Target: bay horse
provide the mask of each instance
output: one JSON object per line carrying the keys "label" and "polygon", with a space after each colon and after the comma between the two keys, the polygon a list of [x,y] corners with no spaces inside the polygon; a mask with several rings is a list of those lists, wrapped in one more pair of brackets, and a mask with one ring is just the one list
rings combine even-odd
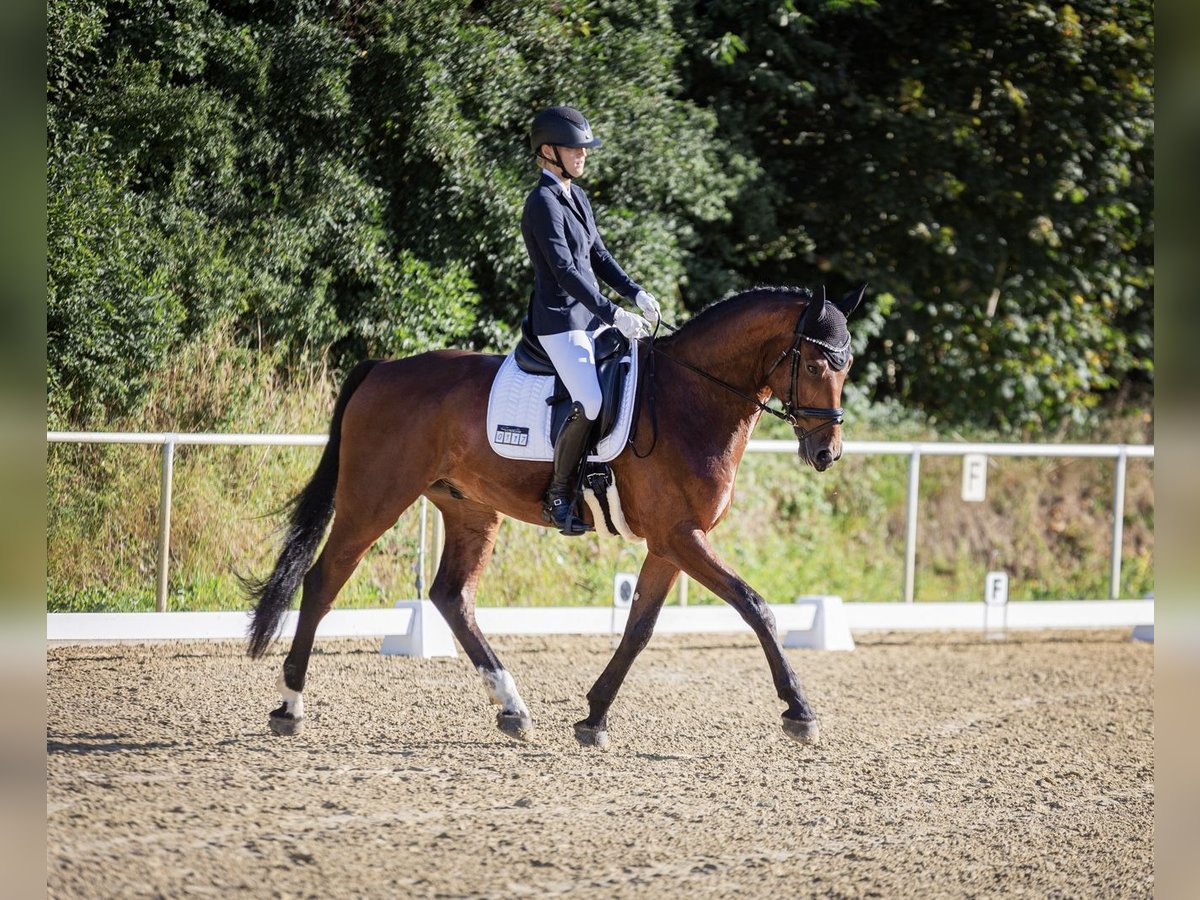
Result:
{"label": "bay horse", "polygon": [[[607,712],[635,659],[648,642],[664,600],[681,570],[733,607],[750,626],[764,650],[778,696],[784,703],[782,730],[801,744],[818,740],[818,720],[780,644],[773,616],[764,599],[718,557],[706,537],[731,507],[736,472],[753,429],[764,411],[788,421],[797,437],[799,460],[822,472],[841,456],[841,392],[851,360],[846,319],[862,299],[865,286],[834,302],[800,288],[755,288],[711,305],[665,339],[638,341],[639,367],[643,373],[633,435],[611,466],[627,526],[647,547],[623,635],[609,663],[587,694],[588,715],[575,725],[576,738],[584,746],[608,746]],[[485,426],[489,391],[503,357],[460,350],[440,350],[392,361],[359,362],[342,386],[333,411],[328,442],[309,482],[292,501],[284,544],[270,576],[246,583],[255,605],[249,629],[249,656],[263,655],[301,583],[303,592],[295,634],[278,683],[283,703],[269,715],[276,733],[295,734],[304,716],[303,690],[317,626],[368,549],[422,495],[444,516],[445,549],[429,595],[483,680],[502,732],[519,741],[530,737],[533,721],[513,679],[475,623],[475,595],[480,576],[493,551],[502,515],[544,527],[542,504],[552,464],[503,458],[490,447]],[[781,410],[767,405],[772,396],[783,400]]]}

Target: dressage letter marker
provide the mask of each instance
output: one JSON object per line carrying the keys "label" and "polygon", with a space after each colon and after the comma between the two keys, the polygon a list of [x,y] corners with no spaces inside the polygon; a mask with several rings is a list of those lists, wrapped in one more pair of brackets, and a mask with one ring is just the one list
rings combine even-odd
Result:
{"label": "dressage letter marker", "polygon": [[[984,604],[984,638],[1005,638],[1007,629],[1008,577],[1006,572],[987,572],[985,579]],[[999,607],[1001,611],[1001,626],[999,631],[994,634],[991,630],[991,610],[995,607]]]}
{"label": "dressage letter marker", "polygon": [[613,607],[617,608],[628,609],[631,605],[637,581],[637,575],[628,573],[617,573],[614,579]]}
{"label": "dressage letter marker", "polygon": [[442,615],[430,600],[397,600],[394,608],[411,610],[412,614],[407,632],[403,634],[389,634],[384,637],[380,651],[384,656],[395,655],[428,658],[457,656],[457,649],[452,631]]}
{"label": "dressage letter marker", "polygon": [[1006,572],[988,572],[985,581],[985,602],[989,605],[1001,606],[1006,604],[1008,600],[1008,577]]}
{"label": "dressage letter marker", "polygon": [[962,499],[967,502],[981,502],[985,500],[988,457],[984,454],[969,453],[963,455],[962,492]]}

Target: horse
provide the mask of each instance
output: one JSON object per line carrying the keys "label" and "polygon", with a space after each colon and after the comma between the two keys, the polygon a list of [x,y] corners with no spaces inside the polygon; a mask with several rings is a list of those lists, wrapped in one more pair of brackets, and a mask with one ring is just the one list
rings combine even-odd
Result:
{"label": "horse", "polygon": [[[852,358],[846,319],[862,299],[866,285],[834,302],[803,288],[760,287],[733,295],[708,307],[667,336],[636,341],[642,377],[630,441],[610,463],[627,527],[645,542],[645,553],[622,637],[607,665],[587,694],[588,714],[573,727],[580,745],[608,747],[608,712],[630,668],[650,638],[665,598],[681,570],[735,608],[760,642],[779,698],[783,731],[798,743],[816,743],[820,730],[816,715],[781,647],[772,612],[762,597],[717,556],[707,536],[731,508],[736,472],[754,427],[764,412],[786,420],[794,430],[800,462],[823,472],[841,457],[841,392]],[[532,737],[533,721],[514,681],[475,622],[476,585],[492,553],[503,515],[544,527],[543,496],[551,476],[551,463],[502,458],[489,445],[485,425],[489,392],[502,356],[447,348],[396,360],[363,360],[348,374],[334,405],[327,444],[309,483],[289,502],[287,526],[276,564],[267,577],[245,583],[254,605],[248,632],[248,655],[257,659],[267,650],[298,588],[302,596],[296,630],[278,682],[282,704],[268,715],[271,729],[284,736],[298,732],[304,717],[303,692],[317,626],[368,549],[422,495],[444,516],[444,550],[429,596],[482,678],[501,733],[521,742]]]}

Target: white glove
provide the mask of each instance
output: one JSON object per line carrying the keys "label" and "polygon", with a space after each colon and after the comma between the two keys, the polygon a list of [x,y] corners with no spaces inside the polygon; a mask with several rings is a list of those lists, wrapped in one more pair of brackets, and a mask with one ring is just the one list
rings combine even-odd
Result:
{"label": "white glove", "polygon": [[642,317],[618,308],[614,318],[614,325],[627,339],[632,340],[649,336],[651,332],[650,324]]}
{"label": "white glove", "polygon": [[640,290],[635,297],[635,302],[644,315],[649,321],[652,326],[657,325],[661,317],[660,306],[659,302],[650,294],[644,290]]}

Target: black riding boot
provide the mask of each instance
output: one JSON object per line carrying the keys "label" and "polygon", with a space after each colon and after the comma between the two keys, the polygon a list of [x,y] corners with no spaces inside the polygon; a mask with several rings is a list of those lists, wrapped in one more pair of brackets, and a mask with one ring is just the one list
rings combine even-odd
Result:
{"label": "black riding boot", "polygon": [[592,428],[595,423],[584,416],[582,404],[575,402],[561,429],[554,450],[553,477],[546,497],[545,513],[548,521],[565,535],[574,536],[583,534],[593,529],[574,514],[578,481],[577,472],[586,453]]}

